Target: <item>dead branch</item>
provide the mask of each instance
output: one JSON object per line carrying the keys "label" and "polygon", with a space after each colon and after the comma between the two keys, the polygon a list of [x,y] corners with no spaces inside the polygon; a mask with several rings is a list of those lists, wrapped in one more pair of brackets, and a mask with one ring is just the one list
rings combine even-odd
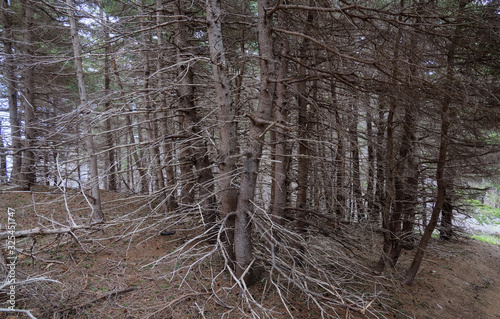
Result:
{"label": "dead branch", "polygon": [[282,124],[275,121],[271,121],[260,118],[255,117],[247,113],[245,113],[245,116],[249,118],[252,122],[253,124],[258,125],[265,126],[263,125],[268,125],[268,128],[266,129],[266,133],[271,127],[275,126],[283,130],[290,131],[290,127],[288,127]]}
{"label": "dead branch", "polygon": [[113,296],[118,296],[116,295],[126,293],[128,292],[139,289],[138,287],[129,287],[124,289],[116,291],[113,291],[104,295],[95,298],[89,301],[79,305],[75,305],[67,307],[61,310],[60,312],[66,312],[64,311],[79,309],[87,307],[94,303],[95,303]]}
{"label": "dead branch", "polygon": [[0,312],[10,312],[23,313],[30,317],[28,318],[37,319],[34,315],[33,316],[29,310],[19,309],[10,309],[0,308]]}
{"label": "dead branch", "polygon": [[77,230],[86,229],[94,229],[94,226],[90,225],[79,225],[75,226],[69,227],[64,227],[51,229],[38,227],[31,229],[12,232],[6,232],[0,233],[0,239],[5,239],[14,237],[17,238],[31,237],[48,235],[61,234],[71,233]]}
{"label": "dead branch", "polygon": [[179,302],[189,297],[203,295],[212,294],[209,292],[194,292],[196,293],[191,293],[185,294],[173,300],[168,303],[163,307],[152,314],[146,317],[146,319],[148,319],[152,317]]}

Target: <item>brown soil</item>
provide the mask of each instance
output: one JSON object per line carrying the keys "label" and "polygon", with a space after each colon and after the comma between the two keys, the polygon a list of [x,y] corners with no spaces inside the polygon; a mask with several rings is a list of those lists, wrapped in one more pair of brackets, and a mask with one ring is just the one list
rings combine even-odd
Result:
{"label": "brown soil", "polygon": [[[391,297],[399,306],[395,307],[413,318],[426,319],[430,318],[469,319],[495,319],[500,318],[500,246],[481,242],[471,239],[463,238],[457,241],[446,243],[436,240],[429,249],[416,279],[411,287],[405,287],[398,285],[388,290]],[[409,266],[414,253],[408,252],[397,269],[404,269]],[[398,319],[398,314],[393,316]]]}
{"label": "brown soil", "polygon": [[[18,276],[24,278],[37,275],[57,280],[61,283],[40,282],[18,288],[18,306],[30,309],[37,318],[239,318],[244,314],[236,309],[241,305],[238,290],[228,288],[232,284],[226,272],[220,272],[224,262],[217,254],[189,269],[184,267],[190,265],[179,260],[167,259],[151,264],[186,243],[191,247],[199,247],[188,241],[200,231],[195,225],[185,224],[176,225],[177,232],[170,236],[161,236],[157,233],[164,225],[158,223],[155,227],[136,236],[120,237],[120,234],[129,233],[128,221],[96,232],[75,232],[76,238],[66,235],[19,239],[16,246],[21,252],[17,264]],[[500,246],[483,243],[463,237],[458,240],[447,242],[433,240],[427,252],[420,271],[412,287],[402,286],[399,282],[410,262],[414,252],[404,252],[396,270],[375,278],[374,289],[382,294],[369,306],[377,309],[380,318],[422,318],[479,319],[500,318]],[[34,228],[39,224],[50,225],[41,215],[46,216],[65,224],[68,218],[61,194],[4,193],[0,193],[0,221],[5,229],[7,207],[16,208],[17,230]],[[118,194],[104,193],[105,209],[108,220],[122,216],[124,211],[138,210],[135,217],[144,217],[151,212],[140,199],[133,201]],[[279,298],[269,286],[269,282],[264,280],[251,288],[255,298],[269,309],[274,308],[273,316],[277,318],[289,318]],[[373,266],[379,254],[379,238],[367,237],[357,246],[362,247],[359,263],[369,267]],[[288,296],[292,303],[290,310],[295,318],[319,318],[319,312],[301,296]],[[88,214],[83,197],[76,195],[67,201],[75,220],[83,222]],[[348,318],[366,318],[360,312],[338,311]],[[28,318],[22,315],[0,313],[0,318]],[[201,255],[209,249],[201,245],[197,251]],[[141,227],[154,224],[155,218],[143,223]],[[1,307],[5,306],[5,298],[0,294]],[[33,210],[33,200],[38,203]]]}

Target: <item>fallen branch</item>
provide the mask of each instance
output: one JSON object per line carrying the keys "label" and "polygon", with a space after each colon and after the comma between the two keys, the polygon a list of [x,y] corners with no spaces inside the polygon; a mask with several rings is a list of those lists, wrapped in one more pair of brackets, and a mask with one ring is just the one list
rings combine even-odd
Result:
{"label": "fallen branch", "polygon": [[12,285],[16,285],[29,284],[41,281],[45,281],[49,282],[60,283],[59,281],[48,278],[42,277],[38,277],[26,279],[26,280],[11,282],[6,279],[8,279],[6,276],[3,283],[0,283],[0,290],[6,288],[4,287],[9,287]]}
{"label": "fallen branch", "polygon": [[183,300],[184,299],[189,297],[203,295],[210,294],[212,293],[207,292],[203,293],[201,292],[197,292],[195,293],[189,293],[181,296],[173,300],[168,303],[163,307],[152,314],[146,317],[146,319],[148,319],[160,313],[166,309]]}
{"label": "fallen branch", "polygon": [[91,229],[94,227],[91,225],[78,225],[80,226],[66,227],[51,229],[38,227],[31,229],[27,230],[23,230],[12,232],[6,232],[0,233],[0,240],[3,239],[12,238],[13,235],[15,238],[32,237],[44,235],[63,234],[74,232],[75,230],[86,229]]}
{"label": "fallen branch", "polygon": [[19,309],[12,309],[0,308],[0,312],[10,312],[23,313],[27,315],[28,316],[33,319],[38,319],[34,316],[33,316],[29,310]]}
{"label": "fallen branch", "polygon": [[82,304],[78,305],[69,306],[59,311],[60,312],[64,312],[69,310],[73,310],[80,309],[90,306],[92,304],[107,298],[132,291],[135,290],[140,289],[137,287],[131,287],[120,290],[111,292],[107,294],[100,296]]}

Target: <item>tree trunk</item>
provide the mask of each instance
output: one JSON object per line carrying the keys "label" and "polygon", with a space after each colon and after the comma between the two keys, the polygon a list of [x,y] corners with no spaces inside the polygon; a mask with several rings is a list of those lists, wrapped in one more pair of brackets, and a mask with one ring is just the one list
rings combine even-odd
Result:
{"label": "tree trunk", "polygon": [[[147,48],[144,52],[144,59],[143,100],[146,111],[145,116],[146,123],[145,123],[148,141],[152,167],[151,167],[153,178],[152,189],[153,191],[163,190],[165,187],[162,171],[162,167],[159,148],[155,141],[156,139],[156,121],[154,120],[155,116],[153,112],[153,106],[151,100],[149,91],[150,87],[150,78],[151,74],[150,65],[150,58]],[[146,25],[144,20],[143,7],[145,5],[144,0],[139,8],[140,18],[142,28],[145,29]],[[145,46],[150,42],[145,32],[141,31],[141,40]]]}
{"label": "tree trunk", "polygon": [[451,201],[451,197],[447,194],[449,191],[445,189],[445,198],[442,209],[441,214],[441,222],[439,230],[440,232],[440,238],[444,240],[451,240],[453,236],[453,227],[452,223],[453,217],[453,207]]}
{"label": "tree trunk", "polygon": [[[173,157],[172,153],[173,151],[172,142],[166,139],[162,143],[164,158],[166,178],[165,188],[162,195],[165,199],[165,207],[164,205],[165,212],[171,212],[177,209],[176,196],[176,192],[167,190],[168,186],[175,188],[175,175],[173,163]],[[168,127],[173,126],[169,121],[169,112],[165,94],[160,93],[160,105],[163,117],[160,121],[160,131],[163,136],[168,136],[170,131]],[[163,23],[163,7],[162,0],[156,0],[156,6],[157,12],[156,16],[157,30],[157,38],[159,50],[163,50],[164,42],[163,27],[159,26]],[[166,82],[164,78],[164,72],[163,70],[164,62],[161,55],[157,64],[157,73],[159,74],[158,87],[163,87]],[[160,169],[160,174],[163,175],[161,167]]]}
{"label": "tree trunk", "polygon": [[[179,106],[178,112],[180,129],[186,135],[191,137],[191,133],[196,122],[196,109],[194,103],[194,87],[193,72],[191,66],[185,57],[189,54],[185,50],[188,46],[187,39],[188,35],[185,27],[182,22],[176,22],[174,25],[175,32],[176,60],[179,66],[179,80],[178,84]],[[180,203],[184,205],[192,205],[194,202],[194,184],[193,165],[195,161],[194,156],[194,146],[190,140],[183,143],[180,149],[179,157],[180,167],[181,193]],[[180,17],[184,16],[183,7],[184,5],[183,0],[177,0],[173,5],[175,16]]]}
{"label": "tree trunk", "polygon": [[[467,1],[460,1],[458,5],[459,7],[458,16],[453,36],[450,41],[450,43],[446,58],[446,82],[445,86],[446,92],[441,104],[441,110],[440,114],[441,118],[440,143],[436,172],[437,190],[437,197],[429,222],[426,227],[423,235],[421,239],[412,263],[406,273],[403,283],[407,285],[411,285],[419,269],[423,259],[425,250],[429,242],[433,232],[439,220],[439,214],[443,209],[446,199],[446,191],[447,187],[444,175],[447,163],[448,142],[448,134],[452,121],[452,115],[450,111],[451,99],[454,89],[453,83],[454,79],[454,75],[456,40],[459,37],[461,14],[467,4]],[[446,209],[452,209],[448,205]]]}
{"label": "tree trunk", "polygon": [[[346,206],[345,181],[345,133],[342,127],[341,119],[338,108],[335,111],[335,115],[337,126],[337,150],[335,158],[336,184],[336,194],[335,213],[337,221],[337,225],[335,226],[340,226],[340,222],[346,218],[345,210]],[[335,88],[332,88],[332,94],[334,94]]]}
{"label": "tree trunk", "polygon": [[434,205],[431,217],[426,227],[417,249],[417,252],[410,267],[407,271],[403,283],[407,285],[411,285],[417,273],[424,256],[425,249],[426,249],[432,234],[439,220],[439,215],[443,207],[445,199],[444,170],[445,170],[448,144],[448,133],[450,125],[450,118],[449,109],[451,101],[449,97],[446,97],[442,103],[441,112],[441,124],[440,145],[438,163],[436,170],[437,189],[437,197],[435,205]]}
{"label": "tree trunk", "polygon": [[383,208],[385,200],[384,192],[385,186],[385,175],[384,177],[385,165],[384,161],[385,155],[385,149],[383,144],[385,135],[385,115],[383,103],[384,103],[383,98],[379,95],[378,102],[378,116],[376,124],[377,129],[376,140],[376,178],[375,201],[375,208],[374,217],[376,221],[379,221]]}
{"label": "tree trunk", "polygon": [[393,237],[391,233],[391,229],[390,225],[391,219],[391,211],[394,199],[394,186],[393,159],[394,137],[393,139],[394,131],[394,125],[395,101],[391,101],[387,122],[386,154],[385,167],[386,184],[385,189],[385,199],[383,209],[383,215],[382,226],[384,230],[383,235],[384,240],[383,243],[383,248],[381,256],[376,268],[376,272],[382,272],[385,267],[389,262],[389,255],[391,247],[391,241]]}
{"label": "tree trunk", "polygon": [[271,118],[273,99],[273,84],[270,80],[273,76],[275,69],[274,65],[273,46],[273,41],[271,31],[273,21],[271,16],[266,14],[266,9],[271,7],[271,0],[258,0],[258,21],[257,25],[260,61],[260,89],[258,106],[250,125],[249,136],[249,141],[245,153],[245,171],[242,176],[241,180],[236,213],[235,234],[236,276],[241,277],[246,271],[245,282],[250,284],[254,282],[256,278],[254,272],[250,268],[253,258],[251,236],[251,223],[250,216],[253,211],[253,204],[250,202],[254,199],[257,178],[262,152],[264,135],[266,131],[267,124],[267,119]]}
{"label": "tree trunk", "polygon": [[[199,193],[203,207],[203,217],[206,228],[211,228],[216,221],[215,200],[212,169],[208,155],[207,147],[204,141],[201,137],[201,131],[197,125],[198,121],[197,107],[195,103],[194,80],[194,74],[191,66],[186,60],[189,44],[187,41],[188,33],[185,31],[189,29],[181,22],[176,22],[174,25],[177,35],[175,39],[177,50],[177,60],[179,67],[180,85],[178,91],[180,98],[179,102],[180,108],[179,110],[182,130],[187,133],[189,139],[183,143],[182,150],[180,155],[181,169],[181,178],[184,185],[181,191],[182,195],[183,204],[189,206],[194,204],[194,192],[195,180],[198,184]],[[180,16],[184,16],[183,1],[179,0],[174,5],[174,14]],[[193,173],[193,164],[195,165],[196,171],[196,177]]]}
{"label": "tree trunk", "polygon": [[371,223],[375,224],[377,220],[375,205],[374,189],[375,185],[375,152],[373,144],[374,139],[373,126],[373,119],[371,107],[369,97],[368,102],[366,116],[366,132],[368,165],[367,188],[366,192],[367,204],[367,213]]}
{"label": "tree trunk", "polygon": [[[111,113],[106,118],[104,123],[106,132],[105,139],[105,143],[107,150],[107,165],[106,165],[108,173],[108,190],[113,191],[117,191],[117,180],[115,160],[115,151],[113,148],[114,143],[113,139]],[[105,19],[106,23],[104,26],[105,53],[104,58],[104,91],[107,97],[111,94],[110,87],[111,80],[110,67],[110,61],[111,49],[108,26],[109,22],[109,17],[101,8],[101,16]],[[110,101],[106,98],[105,105],[105,111],[111,112],[112,108]]]}
{"label": "tree trunk", "polygon": [[[283,126],[279,125],[276,129],[275,133],[274,162],[272,186],[273,194],[272,192],[271,212],[273,222],[279,225],[284,225],[285,219],[285,209],[288,195],[287,188],[287,179],[288,165],[289,161],[287,155],[288,153],[286,141],[286,132]],[[284,81],[287,75],[288,67],[287,59],[283,57],[288,55],[288,42],[281,40],[281,54],[277,77],[278,77],[278,82],[276,86],[275,121],[280,124],[284,125],[287,121],[288,108],[286,95],[287,89]],[[285,24],[285,19],[283,12],[280,11],[278,19],[280,24]]]}
{"label": "tree trunk", "polygon": [[25,126],[24,132],[25,136],[24,150],[22,158],[22,172],[21,176],[22,180],[21,184],[25,189],[29,189],[36,181],[35,159],[34,146],[36,138],[34,125],[35,117],[35,97],[34,92],[35,88],[34,81],[33,44],[33,37],[32,33],[33,25],[33,4],[31,0],[23,0],[24,22],[24,59],[25,67],[23,73],[23,84],[24,86],[23,99]]}
{"label": "tree trunk", "polygon": [[4,140],[1,130],[3,126],[3,124],[1,120],[0,121],[0,184],[4,184],[8,181],[7,170],[7,164],[6,151],[5,147]]}
{"label": "tree trunk", "polygon": [[90,176],[90,184],[92,200],[92,216],[95,222],[100,223],[104,221],[104,216],[102,212],[99,185],[98,166],[91,123],[89,118],[91,111],[88,103],[82,63],[80,43],[78,37],[78,32],[75,17],[73,4],[73,0],[65,0],[68,7],[68,15],[70,24],[74,55],[76,72],[78,83],[80,102],[80,108],[84,118],[83,123],[84,140],[87,152],[89,156]]}
{"label": "tree trunk", "polygon": [[[104,125],[107,132],[105,136],[105,140],[106,148],[108,149],[107,154],[107,159],[108,183],[108,190],[113,191],[117,191],[117,181],[115,159],[115,152],[113,149],[114,142],[113,141],[112,125],[111,120],[111,114],[109,114],[106,119]],[[107,25],[109,21],[108,15],[104,13],[101,8],[101,16],[106,19],[106,24],[104,27],[105,53],[104,60],[104,90],[107,97],[111,93],[110,88],[111,79],[110,68],[110,60],[111,48],[109,36],[109,31]],[[110,101],[106,98],[105,106],[105,110],[111,111],[111,105]]]}
{"label": "tree trunk", "polygon": [[18,97],[17,84],[15,70],[14,52],[12,43],[13,39],[12,30],[12,26],[8,15],[9,9],[9,4],[7,0],[0,0],[1,8],[0,13],[2,21],[3,31],[2,41],[4,47],[5,59],[4,63],[5,67],[5,74],[9,107],[9,113],[11,133],[11,150],[13,159],[10,177],[10,182],[18,183],[20,179],[22,160],[21,129],[18,114]]}
{"label": "tree trunk", "polygon": [[[228,75],[228,67],[225,55],[221,25],[221,0],[206,0],[207,14],[208,36],[213,75],[215,84],[218,113],[218,121],[220,124],[220,143],[218,157],[218,164],[219,174],[218,178],[220,199],[221,203],[221,218],[224,219],[231,213],[236,211],[238,194],[236,188],[232,185],[231,181],[236,171],[236,160],[237,146],[235,114],[235,108],[231,96],[231,90]],[[235,217],[231,216],[227,220],[225,236],[226,248],[231,260],[234,261],[235,257],[234,250],[234,229]]]}
{"label": "tree trunk", "polygon": [[403,208],[404,214],[402,236],[401,234],[403,248],[408,249],[414,249],[416,241],[415,228],[414,230],[415,222],[415,218],[418,201],[418,191],[419,169],[418,159],[414,156],[408,158],[408,165],[406,181],[406,185],[405,198]]}
{"label": "tree trunk", "polygon": [[366,214],[363,201],[363,196],[361,187],[360,166],[359,148],[358,133],[358,114],[359,110],[355,101],[352,106],[352,115],[350,121],[350,133],[352,164],[352,175],[353,191],[355,206],[357,210],[357,218],[358,222],[366,218]]}
{"label": "tree trunk", "polygon": [[[139,161],[138,166],[143,173],[139,182],[140,182],[141,192],[145,194],[149,194],[152,174],[148,174],[148,170],[149,170],[151,166],[150,155],[147,149],[142,146],[146,145],[143,132],[145,123],[142,120],[142,112],[134,111],[134,113],[137,113],[136,118],[137,135],[138,145],[134,147],[136,147],[136,153],[138,156]],[[132,127],[131,128],[131,134],[133,134]]]}
{"label": "tree trunk", "polygon": [[[125,111],[125,121],[127,129],[126,135],[128,135],[131,147],[130,147],[128,152],[130,153],[127,157],[132,158],[139,176],[141,186],[139,190],[143,193],[147,192],[146,174],[144,168],[143,161],[143,157],[140,150],[136,144],[136,140],[135,135],[133,131],[133,123],[132,118],[130,114],[130,110]],[[124,92],[125,92],[120,76],[117,65],[115,60],[113,58],[112,63],[114,69],[114,73],[120,92]],[[135,184],[134,173],[130,171],[134,167],[129,167],[127,172],[130,172],[129,177],[129,182],[131,190],[135,190]],[[124,102],[127,98],[121,93],[121,98]],[[129,166],[131,161],[127,161],[127,163]]]}
{"label": "tree trunk", "polygon": [[[385,170],[386,181],[385,192],[385,199],[383,209],[383,217],[382,226],[384,230],[383,235],[383,250],[379,261],[376,268],[376,272],[382,272],[386,265],[390,264],[390,253],[392,241],[395,237],[393,231],[392,214],[395,197],[394,158],[393,154],[394,148],[394,137],[395,125],[394,120],[397,104],[395,85],[394,81],[387,84],[392,86],[390,89],[392,95],[389,99],[389,111],[387,121],[386,153]],[[395,41],[395,45],[392,60],[392,78],[395,79],[399,71],[399,60],[401,48],[402,29],[398,29]],[[404,4],[404,0],[401,0],[401,8]]]}
{"label": "tree trunk", "polygon": [[[299,233],[305,234],[307,230],[307,222],[306,224],[307,214],[306,210],[307,206],[308,185],[309,167],[309,145],[307,145],[308,135],[308,112],[306,70],[304,66],[299,66],[299,77],[300,81],[297,86],[298,96],[298,145],[298,163],[297,186],[297,193],[296,204],[295,206],[297,210],[297,227]],[[304,55],[306,49],[306,43],[302,43],[302,50]]]}
{"label": "tree trunk", "polygon": [[[305,235],[307,228],[307,221],[308,215],[306,211],[308,203],[308,187],[310,156],[310,145],[308,145],[308,140],[310,136],[308,130],[310,130],[309,122],[308,99],[310,98],[307,89],[307,72],[306,65],[315,63],[315,56],[312,57],[312,61],[310,63],[311,58],[307,58],[310,54],[308,50],[310,42],[305,38],[300,46],[301,66],[300,64],[298,72],[299,81],[297,87],[298,99],[298,144],[298,163],[296,207],[298,220],[297,224],[298,232]],[[315,16],[313,12],[309,11],[306,18],[307,20],[305,32],[307,35],[310,31],[310,27],[313,26]],[[313,0],[309,4],[314,5]]]}
{"label": "tree trunk", "polygon": [[412,213],[409,212],[405,212],[404,207],[411,209],[411,206],[405,205],[405,202],[410,195],[408,193],[408,188],[410,185],[405,184],[404,174],[407,168],[406,164],[413,155],[413,148],[415,124],[415,112],[409,101],[405,105],[405,114],[403,124],[403,129],[402,140],[400,145],[398,158],[394,172],[395,198],[394,208],[390,223],[389,229],[392,235],[391,242],[391,246],[390,259],[389,263],[391,268],[394,268],[400,255],[402,247],[402,217]]}

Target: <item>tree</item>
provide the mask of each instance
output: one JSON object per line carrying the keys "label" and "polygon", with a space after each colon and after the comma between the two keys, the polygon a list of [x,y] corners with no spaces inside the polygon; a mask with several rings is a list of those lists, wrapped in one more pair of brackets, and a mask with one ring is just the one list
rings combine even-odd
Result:
{"label": "tree", "polygon": [[[242,311],[260,308],[247,287],[258,279],[263,268],[287,305],[289,297],[300,291],[328,317],[339,307],[359,309],[358,301],[372,301],[343,288],[341,274],[353,274],[353,278],[367,278],[351,258],[348,235],[375,238],[381,230],[384,244],[376,270],[394,269],[403,249],[411,249],[421,241],[404,283],[412,283],[441,214],[441,238],[452,237],[454,214],[460,213],[469,182],[497,169],[499,71],[497,1],[483,2],[461,1],[358,1],[354,4],[304,0],[293,1],[247,0],[164,1],[160,0],[67,2],[63,12],[58,2],[2,1],[3,84],[8,94],[12,137],[12,180],[20,184],[50,183],[67,197],[74,188],[89,189],[94,221],[103,222],[99,185],[141,204],[142,210],[123,212],[136,232],[167,234],[166,230],[189,229],[189,238],[176,259],[191,265],[221,257],[247,302]],[[425,226],[423,237],[415,228]]]}
{"label": "tree", "polygon": [[12,25],[8,14],[9,12],[9,4],[7,0],[2,0],[0,3],[2,5],[1,10],[1,16],[3,28],[3,35],[2,39],[5,55],[5,84],[7,87],[7,91],[9,106],[9,113],[11,133],[13,161],[13,164],[10,176],[11,181],[18,182],[20,178],[22,160],[21,129],[18,112],[18,93],[15,69],[15,54],[12,42],[14,41],[12,30]]}
{"label": "tree", "polygon": [[229,214],[236,212],[237,198],[238,194],[236,189],[232,182],[236,169],[237,144],[235,114],[235,108],[233,104],[232,95],[228,74],[228,66],[225,53],[221,24],[221,0],[207,0],[206,4],[207,12],[207,29],[213,75],[215,84],[216,98],[218,113],[218,120],[220,123],[220,141],[218,158],[219,182],[221,209],[221,218],[227,219],[226,224],[227,229],[226,233],[227,249],[231,260],[235,261],[234,246],[234,234],[232,230],[234,227],[235,218]]}
{"label": "tree", "polygon": [[256,279],[251,267],[253,262],[251,234],[251,222],[250,217],[253,210],[254,210],[252,201],[255,195],[256,184],[262,152],[264,135],[268,125],[266,119],[270,118],[273,107],[273,100],[274,84],[270,81],[275,69],[274,62],[272,33],[271,29],[272,25],[272,16],[266,13],[266,8],[271,7],[271,1],[267,0],[258,0],[258,38],[260,59],[260,91],[259,95],[258,106],[255,112],[252,116],[249,130],[248,145],[243,153],[245,157],[245,170],[241,177],[236,213],[234,243],[235,249],[236,269],[235,274],[239,278],[245,275],[244,281],[249,283],[254,282]]}
{"label": "tree", "polygon": [[24,88],[23,95],[24,123],[25,143],[22,161],[22,184],[27,189],[34,185],[36,180],[35,155],[34,149],[35,145],[35,113],[36,105],[35,98],[34,69],[33,56],[34,52],[33,47],[32,31],[33,27],[33,3],[29,0],[22,1],[24,16],[23,22],[25,27],[23,39],[24,43],[24,58],[25,64],[23,72],[23,84]]}
{"label": "tree", "polygon": [[78,81],[78,86],[80,101],[79,109],[83,116],[83,131],[86,150],[88,152],[89,160],[90,181],[89,181],[91,192],[92,217],[96,223],[102,223],[104,220],[104,216],[102,212],[99,185],[99,179],[97,158],[92,129],[89,116],[90,116],[92,112],[87,97],[82,60],[80,44],[78,37],[78,33],[72,0],[66,0],[69,21],[70,23],[71,33],[76,72],[76,76]]}

